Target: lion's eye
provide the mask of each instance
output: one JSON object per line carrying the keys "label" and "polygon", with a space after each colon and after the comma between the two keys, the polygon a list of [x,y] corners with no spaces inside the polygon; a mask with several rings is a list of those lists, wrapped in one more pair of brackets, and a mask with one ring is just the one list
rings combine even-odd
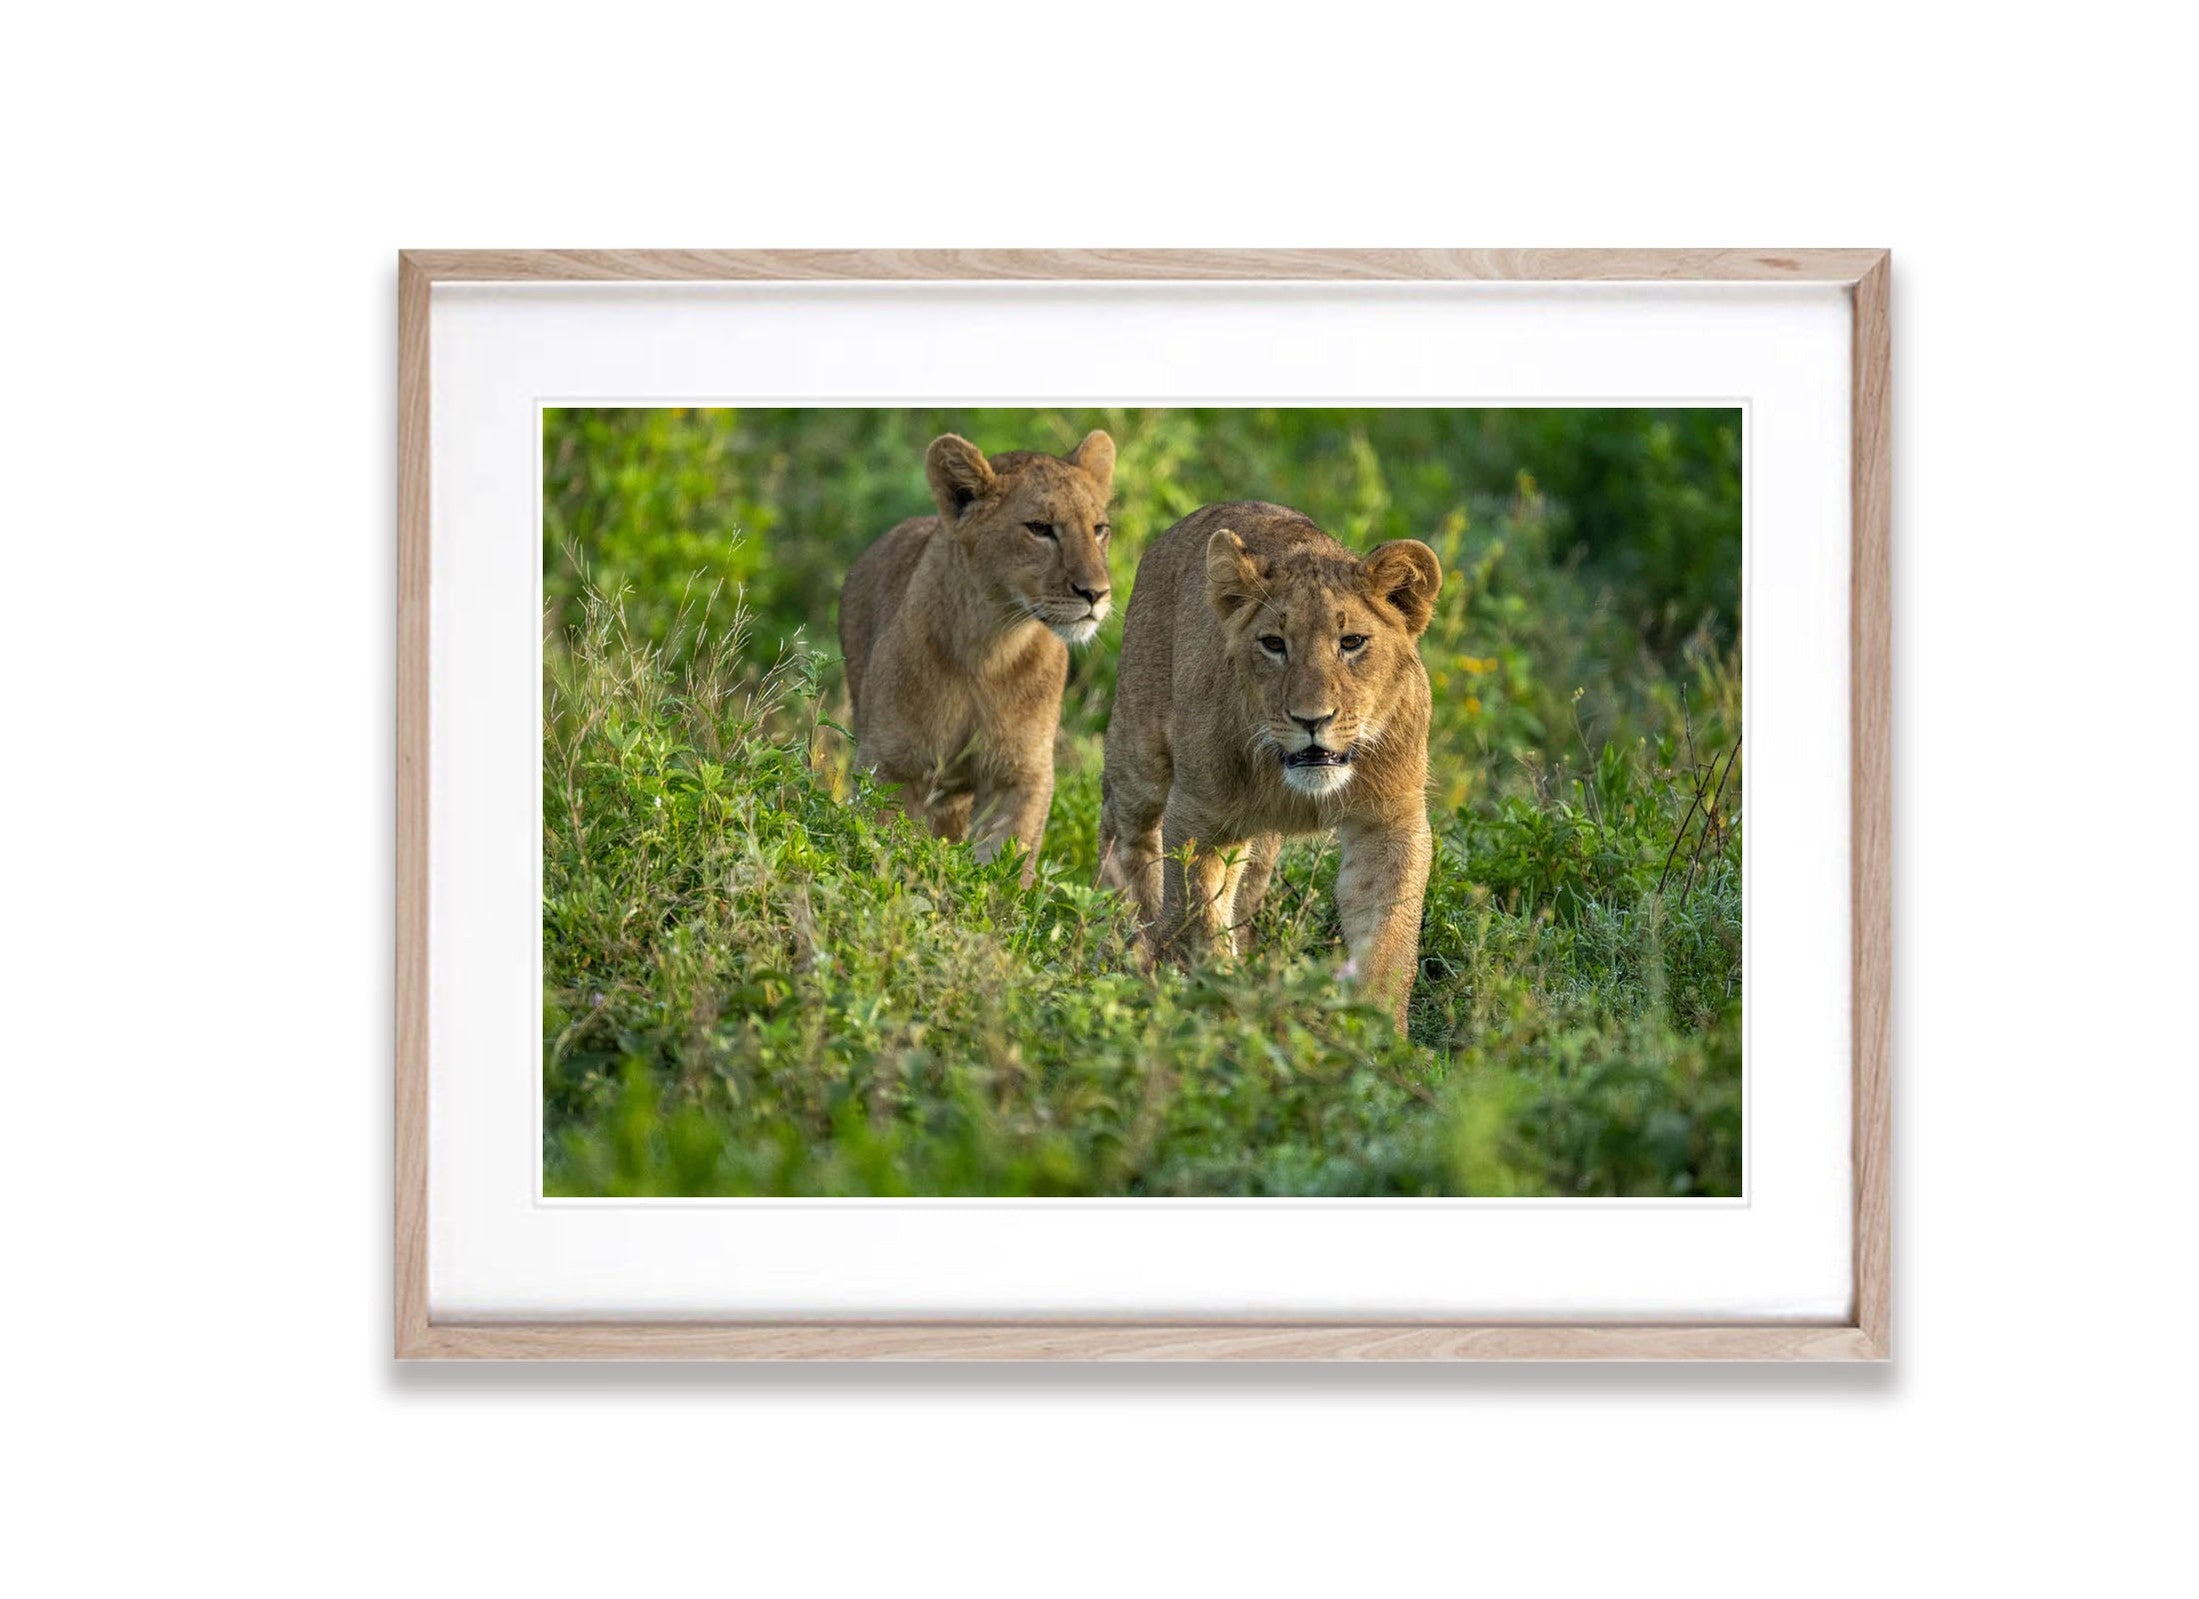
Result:
{"label": "lion's eye", "polygon": [[1355,653],[1362,649],[1368,641],[1367,635],[1343,635],[1339,641],[1341,649],[1348,654]]}
{"label": "lion's eye", "polygon": [[1053,524],[1039,521],[1030,521],[1023,524],[1029,532],[1035,536],[1052,540],[1058,540],[1058,534]]}
{"label": "lion's eye", "polygon": [[1272,655],[1280,657],[1285,653],[1286,645],[1285,641],[1280,635],[1261,635],[1257,641],[1262,649]]}
{"label": "lion's eye", "polygon": [[1104,522],[1096,525],[1094,529],[1094,536],[1097,541],[1105,542],[1111,531],[1110,525]]}

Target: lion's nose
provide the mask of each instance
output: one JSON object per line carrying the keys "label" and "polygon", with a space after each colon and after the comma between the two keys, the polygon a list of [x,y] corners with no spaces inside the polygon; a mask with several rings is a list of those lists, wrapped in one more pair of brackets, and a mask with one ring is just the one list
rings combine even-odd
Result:
{"label": "lion's nose", "polygon": [[1299,725],[1310,735],[1316,734],[1335,719],[1335,711],[1330,711],[1311,715],[1306,715],[1294,712],[1288,713],[1291,719]]}
{"label": "lion's nose", "polygon": [[1096,609],[1099,603],[1107,597],[1112,590],[1106,586],[1095,590],[1075,584],[1071,584],[1073,592],[1085,600],[1092,607]]}

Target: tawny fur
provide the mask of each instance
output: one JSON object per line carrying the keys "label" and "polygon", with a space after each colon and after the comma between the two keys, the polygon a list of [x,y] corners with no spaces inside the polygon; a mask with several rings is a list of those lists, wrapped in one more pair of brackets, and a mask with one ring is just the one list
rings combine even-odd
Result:
{"label": "tawny fur", "polygon": [[1111,602],[1106,556],[1114,447],[1106,432],[1093,431],[1066,457],[1014,451],[987,458],[965,439],[945,434],[927,450],[926,472],[940,514],[906,520],[885,533],[851,565],[841,595],[839,628],[857,741],[856,765],[899,787],[903,807],[943,838],[972,840],[981,859],[990,859],[1012,839],[1025,850],[1023,881],[1032,880],[1053,789],[1053,751],[1068,663],[1067,641],[1086,643],[1105,619]]}
{"label": "tawny fur", "polygon": [[1296,510],[1256,502],[1204,506],[1160,536],[1142,556],[1125,622],[1103,777],[1101,880],[1136,901],[1150,953],[1181,959],[1250,945],[1250,927],[1284,837],[1335,828],[1341,855],[1336,897],[1352,975],[1403,1023],[1417,965],[1419,924],[1433,848],[1425,798],[1431,689],[1417,649],[1441,583],[1440,563],[1426,544],[1402,539],[1357,558]]}

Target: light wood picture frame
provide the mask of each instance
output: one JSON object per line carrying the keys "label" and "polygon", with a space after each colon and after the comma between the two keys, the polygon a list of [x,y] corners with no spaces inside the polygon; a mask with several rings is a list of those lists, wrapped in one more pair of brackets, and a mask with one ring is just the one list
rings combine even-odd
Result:
{"label": "light wood picture frame", "polygon": [[[395,1177],[395,1352],[398,1358],[908,1360],[1885,1360],[1890,1353],[1891,621],[1890,255],[1881,249],[1384,250],[584,251],[404,251],[399,258]],[[1814,1325],[1717,1321],[1662,1323],[1102,1321],[534,1322],[455,1323],[431,1318],[428,1291],[429,938],[430,294],[437,283],[774,281],[1431,281],[1798,283],[1843,287],[1852,305],[1850,712],[1853,1303],[1847,1318]]]}

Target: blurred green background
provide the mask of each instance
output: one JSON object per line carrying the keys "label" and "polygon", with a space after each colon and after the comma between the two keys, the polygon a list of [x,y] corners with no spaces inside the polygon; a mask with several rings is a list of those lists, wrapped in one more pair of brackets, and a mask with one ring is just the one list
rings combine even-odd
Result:
{"label": "blurred green background", "polygon": [[[640,410],[549,411],[544,438],[547,627],[545,1161],[551,1189],[570,1192],[1735,1193],[1739,1178],[1741,413],[1730,409]],[[1121,611],[1072,663],[1041,884],[1029,891],[849,799],[856,795],[835,644],[837,587],[852,557],[898,519],[929,511],[922,452],[937,433],[958,431],[984,448],[1065,450],[1096,426],[1118,444],[1112,575],[1125,602],[1145,543],[1204,502],[1259,497],[1301,508],[1349,547],[1414,536],[1435,546],[1447,578],[1422,650],[1435,692],[1431,808],[1439,839],[1409,1038],[1399,1039],[1335,985],[1329,842],[1293,845],[1263,918],[1263,952],[1240,964],[1146,977],[1124,953],[1119,906],[1093,890],[1100,740],[1112,694]]]}

